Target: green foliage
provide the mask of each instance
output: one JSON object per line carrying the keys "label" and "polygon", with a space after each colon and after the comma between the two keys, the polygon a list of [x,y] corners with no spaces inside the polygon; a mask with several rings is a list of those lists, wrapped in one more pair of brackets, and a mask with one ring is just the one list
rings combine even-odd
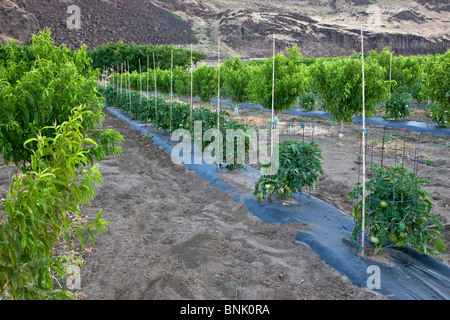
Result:
{"label": "green foliage", "polygon": [[[5,288],[11,299],[62,299],[71,297],[70,292],[53,288],[51,277],[55,274],[64,275],[65,266],[63,257],[54,257],[52,250],[54,245],[63,238],[70,244],[72,235],[77,234],[83,247],[85,243],[83,229],[95,244],[95,231],[105,230],[106,224],[101,218],[101,210],[98,214],[97,218],[86,225],[82,225],[78,222],[80,218],[80,205],[88,203],[95,195],[95,183],[101,184],[102,177],[97,164],[90,166],[89,151],[85,149],[85,144],[97,144],[84,134],[83,118],[92,113],[82,108],[75,108],[71,117],[60,125],[49,126],[45,130],[54,133],[46,137],[41,133],[25,142],[27,148],[35,141],[29,169],[26,173],[17,176],[11,185],[4,204],[8,222],[0,227],[0,295]],[[70,212],[78,219],[70,219]],[[121,153],[120,148],[116,148],[115,153]]]}
{"label": "green foliage", "polygon": [[[296,191],[301,192],[302,188],[309,187],[314,190],[319,178],[319,174],[324,175],[321,163],[322,156],[317,144],[313,142],[309,143],[292,141],[286,141],[279,144],[279,169],[277,173],[273,175],[261,175],[260,179],[255,184],[254,194],[260,201],[274,194],[280,197],[286,198]],[[261,165],[264,167],[270,167],[270,163]]]}
{"label": "green foliage", "polygon": [[[123,63],[127,61],[129,62],[131,72],[135,71],[139,72],[139,58],[142,72],[147,72],[147,62],[148,60],[149,71],[153,71],[153,52],[155,56],[156,67],[165,70],[170,70],[171,66],[171,52],[173,51],[173,66],[185,68],[191,64],[191,51],[186,49],[177,48],[172,45],[139,45],[132,43],[128,45],[120,41],[116,43],[107,43],[99,46],[93,50],[89,51],[89,56],[93,61],[92,67],[95,69],[103,69],[103,67],[111,67],[115,69]],[[204,54],[193,50],[192,59],[195,65],[204,58]]]}
{"label": "green foliage", "polygon": [[193,90],[203,103],[211,103],[211,99],[216,98],[218,93],[218,69],[210,66],[202,65],[195,70],[193,76],[194,82],[193,86]]}
{"label": "green foliage", "polygon": [[[295,46],[286,50],[285,55],[280,53],[275,56],[275,82],[274,109],[277,114],[285,110],[289,110],[296,101],[297,97],[305,90],[305,78],[306,66],[300,62],[302,58],[297,46]],[[273,65],[273,59],[267,59],[263,64],[252,69],[251,79],[248,85],[249,98],[253,103],[262,105],[266,109],[272,109]]]}
{"label": "green foliage", "polygon": [[[334,120],[350,123],[353,122],[352,117],[363,113],[362,102],[362,65],[361,56],[355,54],[350,57],[346,58],[330,60],[324,60],[320,59],[313,65],[309,69],[310,78],[314,89],[323,101],[325,106],[325,110],[330,113]],[[376,113],[375,107],[378,101],[382,101],[387,97],[389,90],[389,81],[385,81],[385,76],[386,70],[382,67],[374,60],[369,59],[365,64],[365,88],[366,116],[369,117]]]}
{"label": "green foliage", "polygon": [[314,93],[310,92],[307,92],[300,95],[298,100],[301,108],[304,111],[313,111],[316,107],[316,97]]}
{"label": "green foliage", "polygon": [[94,243],[95,239],[94,231],[104,230],[106,223],[102,220],[100,211],[96,220],[84,225],[79,224],[80,206],[87,203],[95,196],[95,184],[101,184],[102,178],[95,160],[100,160],[111,154],[120,154],[122,150],[115,144],[123,141],[122,136],[113,130],[103,130],[102,102],[96,81],[99,74],[90,68],[90,62],[84,47],[73,52],[64,46],[60,47],[55,46],[48,30],[33,36],[30,46],[17,46],[13,41],[1,48],[0,77],[0,150],[6,163],[11,162],[23,165],[10,187],[4,203],[7,222],[0,226],[0,295],[6,291],[11,299],[63,299],[73,297],[69,291],[53,288],[52,276],[65,276],[65,257],[53,257],[53,247],[58,242],[64,240],[71,244],[72,234],[77,234],[81,245],[85,246],[84,230]]}
{"label": "green foliage", "polygon": [[233,103],[236,104],[246,102],[247,97],[248,93],[247,87],[250,80],[250,69],[247,65],[242,62],[240,58],[230,58],[225,60],[222,66],[222,70],[223,79],[220,80],[223,81],[223,95],[230,97]]}
{"label": "green foliage", "polygon": [[[373,164],[372,169],[376,176],[366,183],[366,189],[370,192],[366,200],[365,224],[371,235],[380,241],[376,245],[376,253],[393,245],[400,247],[414,246],[420,254],[430,253],[434,255],[444,252],[445,245],[439,237],[443,234],[437,229],[444,229],[438,215],[432,215],[433,204],[429,199],[430,193],[422,189],[429,183],[427,179],[415,176],[412,172],[400,165],[391,166],[386,168]],[[362,230],[362,198],[354,208],[353,215],[356,223],[351,240],[354,244]],[[347,194],[353,200],[360,198],[363,192],[362,186],[357,186]]]}
{"label": "green foliage", "polygon": [[34,137],[40,132],[44,135],[52,135],[47,127],[56,123],[60,124],[68,119],[73,108],[82,105],[88,106],[92,113],[87,114],[83,119],[83,127],[86,132],[96,131],[96,124],[103,120],[101,98],[97,90],[98,86],[96,82],[99,74],[90,68],[90,63],[85,46],[78,50],[72,51],[64,46],[56,47],[48,30],[33,36],[30,47],[21,47],[12,42],[5,46],[6,54],[0,64],[0,152],[3,156],[6,163],[12,162],[17,165],[30,160],[34,142],[26,149],[24,142]]}
{"label": "green foliage", "polygon": [[[105,98],[107,105],[117,107],[123,111],[130,112],[134,118],[143,121],[149,121],[156,127],[167,132],[170,130],[170,125],[172,122],[172,131],[180,128],[188,130],[192,138],[194,135],[194,128],[190,126],[190,105],[185,103],[173,102],[171,111],[171,104],[160,97],[157,96],[158,114],[156,114],[155,104],[156,102],[155,97],[141,97],[135,92],[131,92],[131,107],[129,93],[124,91],[121,94],[115,87],[107,87],[106,90],[102,88],[101,90]],[[197,107],[193,109],[192,118],[193,123],[201,120],[203,133],[210,129],[217,129],[217,123],[218,119],[217,112],[212,111],[205,107]],[[228,129],[241,130],[244,134],[247,130],[247,126],[230,119],[230,115],[223,109],[220,113],[220,132],[224,138]],[[233,150],[227,150],[226,142],[223,147],[223,155],[222,159],[233,158],[232,162],[227,164],[228,169],[232,169],[237,167],[241,167],[241,159],[238,159],[237,146],[237,139],[233,144],[234,146]],[[247,137],[244,142],[245,144],[245,159],[247,158],[249,149],[249,140]],[[203,151],[210,142],[202,141],[201,147]],[[214,150],[211,156],[215,156]]]}
{"label": "green foliage", "polygon": [[406,118],[410,114],[409,109],[409,105],[407,99],[407,95],[396,90],[386,102],[384,107],[385,111],[385,115],[382,117],[386,120],[393,120]]}
{"label": "green foliage", "polygon": [[449,127],[450,125],[450,111],[449,107],[444,107],[438,104],[430,104],[432,105],[427,105],[427,116],[435,122],[438,126],[443,127]]}
{"label": "green foliage", "polygon": [[450,70],[450,50],[447,50],[444,54],[433,56],[427,59],[424,65],[425,78],[423,87],[424,95],[436,104],[429,108],[429,117],[440,126],[450,127],[450,82],[449,78]]}
{"label": "green foliage", "polygon": [[368,57],[367,61],[375,60],[386,70],[385,79],[387,81],[391,78],[393,82],[392,85],[392,91],[395,92],[401,88],[403,92],[413,97],[417,97],[417,86],[419,86],[422,80],[422,65],[425,58],[421,56],[395,56],[393,52],[391,52],[387,46],[379,53],[375,50],[373,50]]}

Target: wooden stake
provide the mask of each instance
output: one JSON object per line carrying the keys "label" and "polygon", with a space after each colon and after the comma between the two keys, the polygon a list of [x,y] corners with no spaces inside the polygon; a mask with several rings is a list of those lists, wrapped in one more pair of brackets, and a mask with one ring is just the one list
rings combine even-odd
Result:
{"label": "wooden stake", "polygon": [[156,114],[155,119],[155,123],[156,133],[158,130],[158,110],[157,95],[157,91],[156,74],[156,67],[155,58],[155,54],[153,51],[153,57],[154,73],[154,77],[155,87],[154,91],[155,97],[155,108]]}
{"label": "wooden stake", "polygon": [[191,45],[191,88],[190,107],[190,130],[192,130],[192,122],[193,104],[193,62],[192,47],[192,43]]}
{"label": "wooden stake", "polygon": [[389,86],[390,84],[389,91],[389,98],[391,98],[391,88],[392,72],[392,55],[393,55],[391,51],[390,60],[390,69],[389,78],[390,82]]}
{"label": "wooden stake", "polygon": [[106,91],[106,68],[107,67],[103,66],[103,70],[104,84],[104,88]]}
{"label": "wooden stake", "polygon": [[130,104],[130,115],[132,118],[132,101],[131,96],[132,98],[131,89],[131,75],[130,70],[129,59],[127,62],[128,68],[127,66],[128,72],[128,88]]}
{"label": "wooden stake", "polygon": [[117,84],[116,88],[117,92],[116,101],[117,99],[117,104],[118,106],[119,92],[119,78],[120,68],[118,64],[117,66]]}
{"label": "wooden stake", "polygon": [[362,209],[362,236],[361,251],[361,255],[364,256],[364,248],[365,226],[365,213],[366,201],[365,203],[366,197],[366,185],[365,187],[366,179],[366,159],[365,142],[366,144],[365,137],[366,133],[365,126],[365,77],[364,54],[364,47],[363,32],[363,28],[361,24],[361,35],[362,57],[362,95],[363,111],[362,118],[363,122],[362,137],[362,157],[363,155],[362,164],[363,165],[362,172],[362,186],[363,190]]}
{"label": "wooden stake", "polygon": [[139,99],[141,102],[142,94],[142,84],[141,69],[141,65],[140,58],[138,59],[139,65],[139,71],[140,87],[140,99]]}
{"label": "wooden stake", "polygon": [[122,62],[121,66],[120,81],[120,92],[122,95],[123,90],[122,92],[123,80],[123,74],[124,66]]}
{"label": "wooden stake", "polygon": [[171,52],[171,71],[170,86],[171,94],[170,113],[170,120],[169,131],[172,132],[172,114],[173,96],[173,49]]}
{"label": "wooden stake", "polygon": [[273,34],[273,67],[272,95],[272,105],[271,124],[271,155],[272,157],[274,146],[274,135],[273,131],[275,127],[274,116],[274,105],[275,85],[275,34]]}
{"label": "wooden stake", "polygon": [[[220,37],[218,37],[218,94],[217,101],[218,99],[217,116],[217,125],[218,135],[220,131],[220,73],[221,69],[220,62]],[[223,152],[219,156],[219,151],[218,153],[218,171],[220,171],[220,169],[221,165],[220,160],[223,156]]]}

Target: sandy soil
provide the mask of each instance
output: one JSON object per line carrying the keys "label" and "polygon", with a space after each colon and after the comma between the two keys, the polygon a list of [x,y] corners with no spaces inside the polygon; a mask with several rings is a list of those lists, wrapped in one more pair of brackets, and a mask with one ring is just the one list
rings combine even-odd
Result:
{"label": "sandy soil", "polygon": [[294,240],[295,234],[307,225],[291,225],[284,227],[264,223],[247,210],[243,203],[235,202],[228,193],[212,188],[209,183],[184,167],[172,164],[168,154],[155,146],[153,142],[107,112],[105,126],[115,128],[125,136],[123,157],[102,161],[104,183],[91,207],[84,211],[89,216],[94,216],[98,209],[103,208],[104,219],[111,222],[106,233],[98,236],[96,245],[89,254],[85,255],[85,265],[82,270],[82,288],[79,296],[84,299],[324,299],[384,299],[384,297],[365,288],[356,287],[345,277],[320,260],[306,245],[295,245]]}
{"label": "sandy soil", "polygon": [[[105,220],[111,222],[106,233],[98,235],[96,246],[89,245],[83,257],[81,290],[77,291],[79,299],[155,299],[256,299],[340,299],[386,299],[380,295],[367,289],[355,286],[345,277],[322,261],[305,245],[298,245],[294,241],[297,232],[305,229],[308,225],[289,225],[285,227],[264,223],[247,210],[243,203],[235,202],[230,194],[211,187],[209,183],[181,165],[174,165],[165,151],[155,146],[150,138],[143,136],[107,111],[104,128],[115,128],[124,135],[123,156],[102,161],[104,182],[91,206],[84,209],[83,214],[93,218],[101,208]],[[340,125],[329,120],[304,116],[280,115],[278,124],[282,139],[307,140],[312,138],[312,127],[314,123],[314,141],[318,142],[324,158],[323,165],[325,172],[313,195],[349,214],[354,204],[345,195],[358,181],[359,125],[346,125],[344,139],[337,139]],[[430,178],[429,191],[437,190],[441,194],[431,197],[435,205],[434,212],[441,215],[446,226],[443,239],[448,248],[450,240],[450,213],[449,170],[420,164],[418,174]],[[450,167],[450,137],[435,137],[423,135],[419,150],[421,158],[443,167]],[[241,108],[236,119],[257,127],[268,126],[269,112]],[[401,135],[400,146],[404,141],[408,155],[413,152],[417,137],[414,133],[388,130]],[[379,151],[382,128],[368,126],[369,142]],[[14,168],[0,169],[0,184],[3,198]],[[448,251],[438,258],[448,264],[450,257]],[[367,162],[380,162],[375,151]],[[386,147],[394,148],[392,137]],[[300,126],[305,123],[305,136]]]}
{"label": "sandy soil", "polygon": [[[450,265],[450,193],[450,137],[442,135],[436,136],[425,134],[418,135],[416,132],[387,128],[385,132],[381,126],[367,125],[367,145],[366,162],[368,167],[372,164],[381,164],[382,157],[384,165],[391,165],[396,162],[402,162],[404,166],[414,171],[415,163],[418,176],[427,178],[430,183],[425,189],[432,194],[431,199],[434,205],[433,214],[439,214],[445,227],[442,239],[447,245],[447,252],[436,258]],[[362,170],[360,165],[361,143],[361,124],[344,124],[344,137],[339,139],[340,124],[332,120],[310,116],[298,116],[281,113],[278,117],[278,128],[280,132],[280,140],[292,139],[298,141],[309,141],[313,140],[318,143],[323,157],[322,165],[326,175],[321,177],[315,191],[310,193],[325,202],[351,215],[355,203],[347,197],[347,193],[362,179],[359,174]],[[238,117],[229,110],[232,117],[251,126],[269,128],[271,112],[240,108]],[[383,136],[385,140],[383,157],[381,155]],[[422,162],[429,162],[431,165],[410,161],[416,159]],[[370,169],[367,176],[370,178]],[[300,128],[303,123],[304,129]]]}

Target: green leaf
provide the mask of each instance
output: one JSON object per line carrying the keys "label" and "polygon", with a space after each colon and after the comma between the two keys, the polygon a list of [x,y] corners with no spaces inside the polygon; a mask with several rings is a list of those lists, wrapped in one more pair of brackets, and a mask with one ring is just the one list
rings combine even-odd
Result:
{"label": "green leaf", "polygon": [[100,209],[98,213],[95,221],[97,222],[101,222],[100,221],[102,217],[102,209]]}
{"label": "green leaf", "polygon": [[78,229],[75,229],[75,231],[78,236],[78,237],[83,249],[85,248],[85,239],[84,235],[81,230],[81,229],[76,228]]}

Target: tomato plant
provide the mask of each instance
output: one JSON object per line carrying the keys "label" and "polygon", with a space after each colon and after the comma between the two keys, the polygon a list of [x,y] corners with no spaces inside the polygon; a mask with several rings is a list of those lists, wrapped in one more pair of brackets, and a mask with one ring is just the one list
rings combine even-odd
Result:
{"label": "tomato plant", "polygon": [[[420,254],[430,253],[434,255],[444,252],[445,248],[443,241],[439,238],[443,234],[437,229],[443,229],[443,225],[439,219],[439,215],[432,215],[433,204],[429,199],[430,194],[422,188],[430,182],[426,179],[415,175],[409,170],[400,165],[391,166],[386,168],[374,164],[371,168],[375,172],[375,177],[366,182],[366,189],[370,192],[367,196],[366,201],[365,223],[370,233],[375,239],[376,253],[391,246],[404,247],[410,245],[416,248]],[[356,224],[351,239],[353,244],[357,239],[362,227],[362,198],[353,208],[353,216]],[[362,197],[362,186],[357,186],[347,194],[353,201]]]}
{"label": "tomato plant", "polygon": [[[149,121],[155,126],[167,132],[170,128],[170,117],[172,117],[172,124],[174,129],[183,128],[189,130],[192,138],[194,134],[194,128],[190,128],[190,105],[176,102],[172,103],[172,112],[170,112],[170,104],[160,97],[139,98],[138,93],[131,93],[131,108],[128,93],[124,92],[118,92],[117,88],[111,87],[104,88],[100,89],[104,96],[107,104],[112,106],[116,105],[122,110],[126,112],[131,111],[136,118],[142,121]],[[242,154],[238,148],[239,142],[239,137],[233,138],[234,140],[229,143],[223,143],[223,157],[219,157],[219,162],[222,159],[227,159],[226,167],[231,170],[235,168],[240,167],[246,162],[248,157],[250,144],[249,137],[244,137],[243,141],[244,151]],[[196,107],[193,111],[193,122],[202,121],[202,136],[210,129],[217,129],[217,112],[211,110],[205,107]],[[234,132],[239,132],[244,136],[247,130],[247,126],[231,119],[228,112],[221,110],[220,115],[220,131],[223,138],[228,136],[227,130],[231,130]],[[208,141],[201,141],[201,147],[203,151],[209,143]],[[158,99],[158,117],[156,117],[155,110],[155,99]],[[212,157],[216,156],[215,151],[212,151]]]}
{"label": "tomato plant", "polygon": [[[260,179],[255,184],[254,194],[260,201],[268,197],[269,199],[273,193],[282,198],[286,198],[296,191],[301,192],[302,188],[311,187],[313,191],[318,181],[319,175],[324,175],[321,163],[322,156],[317,144],[313,142],[308,143],[292,141],[286,141],[279,144],[279,169],[277,173],[273,175],[261,175]],[[261,165],[263,166],[270,167],[270,163]]]}

